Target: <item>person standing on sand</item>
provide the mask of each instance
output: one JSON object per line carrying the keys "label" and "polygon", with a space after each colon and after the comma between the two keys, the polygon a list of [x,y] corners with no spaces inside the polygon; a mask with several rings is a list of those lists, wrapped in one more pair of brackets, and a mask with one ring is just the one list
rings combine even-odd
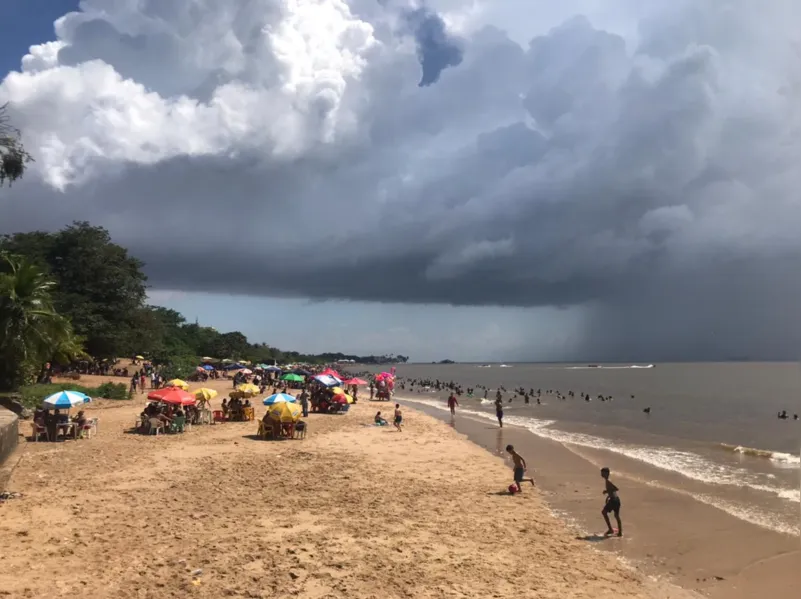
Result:
{"label": "person standing on sand", "polygon": [[623,536],[623,531],[622,522],[620,516],[621,502],[618,493],[619,489],[609,480],[610,470],[607,466],[601,469],[601,475],[605,482],[605,488],[603,492],[606,496],[606,502],[601,512],[607,527],[606,537],[615,534],[608,515],[611,511],[614,514],[618,527],[617,534],[618,538]]}
{"label": "person standing on sand", "polygon": [[452,416],[455,415],[455,408],[459,405],[455,395],[451,393],[447,401],[450,412]]}
{"label": "person standing on sand", "polygon": [[301,405],[303,417],[308,417],[309,399],[307,391],[305,387],[304,387],[299,397],[299,401]]}
{"label": "person standing on sand", "polygon": [[499,425],[502,429],[503,425],[503,408],[502,401],[500,397],[498,397],[495,402],[496,414],[496,418],[498,419]]}
{"label": "person standing on sand", "polygon": [[393,423],[398,432],[402,432],[402,413],[400,409],[400,405],[396,403],[395,407]]}
{"label": "person standing on sand", "polygon": [[512,444],[506,446],[506,451],[511,455],[514,465],[514,481],[517,486],[517,492],[522,492],[521,482],[530,481],[533,487],[534,484],[533,478],[525,478],[525,474],[527,467],[524,458],[517,453]]}

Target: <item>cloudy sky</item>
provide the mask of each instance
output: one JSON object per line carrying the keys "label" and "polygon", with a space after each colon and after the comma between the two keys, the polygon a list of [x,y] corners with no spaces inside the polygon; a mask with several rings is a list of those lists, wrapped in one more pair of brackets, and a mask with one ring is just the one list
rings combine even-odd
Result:
{"label": "cloudy sky", "polygon": [[0,232],[56,228],[80,218],[102,225],[147,264],[152,300],[220,329],[240,329],[255,340],[304,351],[400,352],[419,360],[642,360],[798,357],[801,346],[801,52],[798,0],[649,0],[427,0],[2,0],[12,17],[0,24],[0,102],[11,102],[13,117],[36,161],[23,183],[0,191]]}

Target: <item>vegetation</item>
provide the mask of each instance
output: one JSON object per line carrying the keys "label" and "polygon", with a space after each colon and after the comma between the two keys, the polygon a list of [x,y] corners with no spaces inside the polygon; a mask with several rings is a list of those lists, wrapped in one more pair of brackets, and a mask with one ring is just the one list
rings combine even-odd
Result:
{"label": "vegetation", "polygon": [[20,132],[11,125],[7,112],[8,104],[0,106],[0,188],[7,181],[11,184],[22,177],[28,163],[32,161],[32,156],[23,148]]}
{"label": "vegetation", "polygon": [[364,363],[406,362],[407,356],[359,356],[336,353],[310,355],[280,350],[263,343],[252,343],[239,331],[221,333],[213,328],[187,322],[181,314],[172,309],[146,305],[146,277],[142,271],[143,263],[128,254],[126,249],[113,243],[107,230],[82,222],[76,222],[60,231],[21,233],[0,237],[0,250],[7,266],[0,282],[0,328],[0,367],[0,391],[33,381],[44,363],[50,361],[62,363],[78,358],[82,349],[95,360],[112,359],[142,354],[161,365],[167,378],[190,376],[202,356],[261,362],[295,362],[324,363],[348,360]]}
{"label": "vegetation", "polygon": [[60,383],[56,384],[38,384],[21,386],[17,392],[21,398],[20,403],[26,407],[33,408],[40,405],[43,398],[63,390],[77,391],[94,398],[102,398],[119,400],[130,399],[130,396],[127,385],[122,383],[105,383],[97,387],[86,387],[79,384],[71,383]]}
{"label": "vegetation", "polygon": [[55,284],[40,268],[25,258],[0,253],[0,390],[13,389],[35,378],[47,361],[67,363],[83,355],[81,340],[74,333],[69,320],[57,313],[53,306],[52,290]]}

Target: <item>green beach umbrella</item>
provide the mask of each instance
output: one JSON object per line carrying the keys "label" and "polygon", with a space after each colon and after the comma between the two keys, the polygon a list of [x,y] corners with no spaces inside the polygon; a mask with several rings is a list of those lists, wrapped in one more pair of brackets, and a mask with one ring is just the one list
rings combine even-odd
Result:
{"label": "green beach umbrella", "polygon": [[281,379],[286,381],[297,382],[302,382],[304,381],[304,377],[300,375],[292,373],[289,373],[282,376]]}

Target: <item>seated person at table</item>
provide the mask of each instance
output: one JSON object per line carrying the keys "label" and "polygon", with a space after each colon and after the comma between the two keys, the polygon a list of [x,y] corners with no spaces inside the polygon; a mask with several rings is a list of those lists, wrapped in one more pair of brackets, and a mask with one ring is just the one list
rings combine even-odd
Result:
{"label": "seated person at table", "polygon": [[68,424],[69,422],[69,415],[65,413],[64,414],[60,413],[60,410],[56,409],[55,412],[55,416],[58,423],[59,424]]}
{"label": "seated person at table", "polygon": [[173,417],[181,417],[185,416],[184,412],[180,406],[179,406],[174,410],[173,415]]}
{"label": "seated person at table", "polygon": [[375,424],[379,426],[385,426],[388,424],[386,420],[382,418],[381,413],[379,410],[375,416]]}
{"label": "seated person at table", "polygon": [[244,408],[249,408],[251,407],[251,403],[250,403],[249,399],[246,399],[244,404]]}
{"label": "seated person at table", "polygon": [[80,410],[73,418],[72,421],[81,429],[87,422],[84,411]]}

